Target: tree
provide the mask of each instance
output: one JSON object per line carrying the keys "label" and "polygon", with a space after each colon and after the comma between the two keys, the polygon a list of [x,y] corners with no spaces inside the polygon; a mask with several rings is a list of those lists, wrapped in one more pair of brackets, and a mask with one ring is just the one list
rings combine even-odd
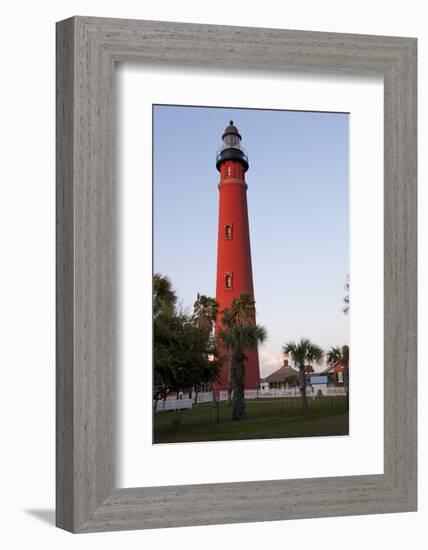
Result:
{"label": "tree", "polygon": [[[196,301],[194,303],[194,320],[196,324],[205,334],[207,341],[207,349],[211,351],[207,357],[211,356],[211,361],[212,371],[207,379],[211,384],[211,389],[213,397],[213,401],[215,401],[214,383],[218,376],[220,365],[219,358],[215,345],[215,341],[213,335],[214,326],[219,312],[219,304],[215,299],[198,293]],[[195,388],[195,402],[197,401],[198,391],[198,385]]]}
{"label": "tree", "polygon": [[245,350],[256,349],[259,343],[265,342],[266,336],[266,330],[255,323],[255,303],[250,294],[246,293],[241,293],[238,297],[233,299],[230,307],[222,311],[222,326],[218,332],[218,337],[221,342],[222,346],[229,350],[230,354],[230,378],[233,391],[232,408],[232,419],[238,421],[244,420],[245,414],[245,361],[246,359]]}
{"label": "tree", "polygon": [[[233,300],[231,306],[233,317],[233,322],[238,326],[242,327],[255,325],[255,302],[251,294],[243,292],[240,296]],[[232,393],[234,390],[232,367],[232,350],[229,348],[228,360],[229,364],[229,374],[228,397],[229,405],[232,401]]]}
{"label": "tree", "polygon": [[219,305],[217,301],[213,298],[197,293],[197,299],[194,304],[194,316],[196,324],[203,330],[205,330],[207,334],[211,334],[219,311]]}
{"label": "tree", "polygon": [[173,291],[171,282],[169,278],[158,273],[153,276],[153,315],[155,319],[162,314],[167,314],[172,315],[177,301],[177,297],[174,291]]}
{"label": "tree", "polygon": [[303,413],[307,413],[308,409],[308,405],[306,393],[306,373],[313,371],[313,364],[318,364],[322,361],[323,355],[323,350],[317,345],[312,343],[309,339],[301,338],[300,342],[288,341],[283,347],[283,352],[285,355],[289,355],[299,370],[300,387],[302,396]]}
{"label": "tree", "polygon": [[349,345],[344,345],[341,347],[331,347],[327,353],[327,363],[332,366],[336,366],[337,364],[341,364],[343,368],[343,379],[346,396],[346,402],[348,411],[349,409]]}
{"label": "tree", "polygon": [[218,365],[216,361],[210,359],[210,355],[214,352],[213,345],[213,341],[207,333],[196,325],[192,316],[182,313],[175,315],[175,322],[174,333],[171,338],[170,345],[174,348],[172,364],[176,375],[176,383],[174,390],[176,391],[195,388],[202,384],[208,383],[217,376],[218,369]]}
{"label": "tree", "polygon": [[[200,308],[196,308],[198,315],[188,313],[178,310],[176,306],[177,298],[170,281],[167,277],[157,274],[153,278],[153,287],[154,373],[153,396],[155,408],[158,400],[166,398],[170,393],[193,388],[205,383],[209,383],[218,376],[219,362],[213,358],[216,353],[212,331],[206,322],[202,323],[202,316]],[[211,309],[211,317],[214,313],[213,309],[215,300],[204,296]]]}
{"label": "tree", "polygon": [[175,316],[163,312],[154,317],[153,328],[153,346],[154,350],[153,357],[153,390],[154,410],[156,411],[157,402],[167,397],[177,385],[177,377],[175,373],[174,362],[174,340],[176,332],[174,325],[175,323]]}

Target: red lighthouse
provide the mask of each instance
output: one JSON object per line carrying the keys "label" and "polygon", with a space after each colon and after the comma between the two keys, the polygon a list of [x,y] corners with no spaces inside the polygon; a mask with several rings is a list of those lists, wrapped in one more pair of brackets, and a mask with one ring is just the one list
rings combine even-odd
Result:
{"label": "red lighthouse", "polygon": [[[217,268],[216,299],[221,310],[230,306],[232,300],[243,292],[250,293],[254,298],[247,200],[247,185],[245,181],[245,174],[249,167],[247,155],[241,145],[241,136],[231,120],[222,137],[223,143],[217,155],[216,166],[220,173],[219,194],[219,214]],[[245,366],[245,389],[258,389],[260,381],[258,350],[246,350],[247,359]],[[229,385],[229,363],[226,359],[222,367],[218,389],[227,390]]]}

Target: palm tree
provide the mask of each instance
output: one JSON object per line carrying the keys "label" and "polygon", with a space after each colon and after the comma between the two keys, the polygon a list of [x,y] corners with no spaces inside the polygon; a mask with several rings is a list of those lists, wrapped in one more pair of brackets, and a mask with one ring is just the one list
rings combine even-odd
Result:
{"label": "palm tree", "polygon": [[323,350],[318,346],[312,343],[309,339],[301,338],[300,342],[288,341],[283,347],[283,351],[284,355],[289,355],[299,370],[300,386],[301,388],[303,410],[305,414],[308,410],[308,406],[306,392],[306,372],[310,372],[313,364],[319,364],[323,357]]}
{"label": "palm tree", "polygon": [[346,402],[348,411],[349,409],[349,345],[344,345],[341,347],[331,347],[327,354],[327,364],[334,366],[339,363],[341,363],[343,367],[343,379],[346,396]]}
{"label": "palm tree", "polygon": [[239,296],[232,301],[231,306],[231,311],[234,317],[235,322],[237,326],[247,326],[255,324],[255,302],[250,293],[242,292]]}
{"label": "palm tree", "polygon": [[211,333],[219,311],[219,305],[217,301],[213,298],[197,293],[197,299],[194,303],[194,317],[198,326],[209,334]]}
{"label": "palm tree", "polygon": [[[205,332],[208,340],[213,330],[219,311],[219,304],[215,299],[198,293],[196,301],[194,303],[194,318],[197,326]],[[214,381],[210,384],[214,403],[216,400],[214,389]],[[195,403],[197,402],[198,392],[197,386],[195,389]]]}
{"label": "palm tree", "polygon": [[265,328],[260,326],[255,323],[255,303],[250,294],[246,293],[241,293],[238,297],[233,299],[230,308],[226,308],[222,313],[222,327],[218,332],[218,336],[224,346],[229,350],[231,363],[230,368],[230,378],[233,391],[232,408],[232,419],[239,421],[245,417],[245,361],[246,359],[245,350],[256,349],[259,343],[265,342],[266,336],[266,332]]}
{"label": "palm tree", "polygon": [[173,290],[171,282],[169,278],[158,273],[153,275],[153,317],[156,319],[162,312],[170,315],[173,313],[177,300],[177,296]]}
{"label": "palm tree", "polygon": [[[255,302],[251,294],[243,292],[236,298],[232,302],[231,307],[233,318],[233,322],[238,326],[246,326],[255,325]],[[232,404],[232,393],[233,389],[232,370],[232,350],[229,349],[228,357],[229,369],[228,398],[228,405]]]}

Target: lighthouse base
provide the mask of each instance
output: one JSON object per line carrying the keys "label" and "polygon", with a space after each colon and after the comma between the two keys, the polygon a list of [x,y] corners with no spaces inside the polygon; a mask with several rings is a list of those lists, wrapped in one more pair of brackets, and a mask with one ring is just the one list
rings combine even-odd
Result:
{"label": "lighthouse base", "polygon": [[[252,390],[259,389],[260,385],[260,377],[259,364],[258,349],[244,351],[247,358],[245,362],[245,390]],[[225,360],[221,370],[219,380],[214,386],[214,390],[217,396],[219,395],[220,391],[227,391],[231,390],[230,373],[230,361]]]}

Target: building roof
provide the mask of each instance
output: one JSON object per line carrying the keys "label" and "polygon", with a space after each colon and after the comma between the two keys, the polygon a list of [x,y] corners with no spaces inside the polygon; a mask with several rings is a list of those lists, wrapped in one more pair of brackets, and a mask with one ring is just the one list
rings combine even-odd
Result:
{"label": "building roof", "polygon": [[270,383],[278,383],[285,382],[292,378],[298,378],[300,372],[288,366],[288,360],[284,360],[284,363],[281,368],[265,378],[264,377],[264,381]]}
{"label": "building roof", "polygon": [[325,375],[331,373],[335,373],[342,372],[344,369],[343,362],[340,360],[330,365],[321,373],[319,373]]}

